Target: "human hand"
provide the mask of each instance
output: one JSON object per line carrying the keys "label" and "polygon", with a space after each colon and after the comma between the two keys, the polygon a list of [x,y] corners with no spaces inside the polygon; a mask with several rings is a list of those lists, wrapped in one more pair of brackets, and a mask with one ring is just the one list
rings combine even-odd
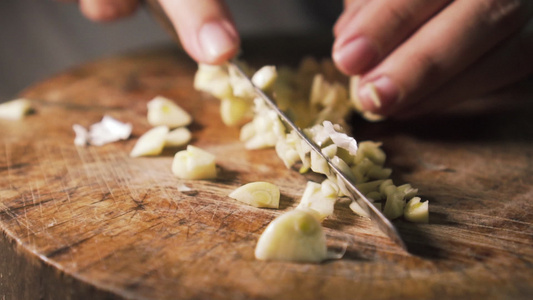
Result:
{"label": "human hand", "polygon": [[[387,0],[381,1],[359,0],[345,0],[345,10],[334,27],[335,41],[332,54],[334,62],[344,72],[351,75],[361,74],[358,94],[364,110],[388,116],[407,117],[446,107],[460,101],[490,93],[523,79],[533,72],[533,0]],[[372,83],[382,105],[376,105],[371,99]]]}
{"label": "human hand", "polygon": [[221,64],[236,55],[240,48],[240,39],[228,9],[223,0],[159,0],[159,2],[169,18],[178,34],[181,43],[184,48],[191,57],[198,62],[210,64]]}
{"label": "human hand", "polygon": [[[173,24],[182,45],[189,55],[198,62],[212,64],[219,64],[224,62],[236,55],[240,47],[240,39],[225,3],[221,0],[158,0],[161,6]],[[82,13],[88,18],[94,21],[110,21],[133,14],[139,4],[139,0],[78,0]],[[59,0],[66,2],[73,2],[77,0]]]}
{"label": "human hand", "polygon": [[84,16],[91,20],[101,22],[113,21],[113,20],[131,15],[135,12],[139,4],[139,0],[55,0],[61,2],[79,2],[80,10]]}

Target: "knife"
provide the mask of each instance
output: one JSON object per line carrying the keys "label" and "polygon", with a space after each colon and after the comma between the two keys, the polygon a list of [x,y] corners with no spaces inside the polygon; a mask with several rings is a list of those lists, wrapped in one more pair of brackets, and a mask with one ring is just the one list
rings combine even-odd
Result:
{"label": "knife", "polygon": [[234,57],[229,63],[238,73],[243,79],[244,77],[254,89],[256,95],[264,100],[268,107],[276,113],[279,118],[288,128],[296,133],[314,152],[327,161],[331,171],[338,178],[337,183],[344,185],[344,190],[348,191],[348,197],[359,204],[368,214],[372,222],[396,244],[406,251],[407,249],[397,230],[394,226],[370,201],[364,194],[360,192],[346,175],[333,163],[329,157],[324,154],[316,143],[305,135],[301,129],[279,108],[273,99],[272,99],[259,88],[252,81],[241,68]]}
{"label": "knife", "polygon": [[[246,79],[253,88],[257,96],[263,99],[269,108],[273,110],[278,116],[281,121],[291,130],[295,132],[305,143],[307,143],[314,152],[327,161],[331,171],[337,176],[337,184],[343,185],[345,191],[348,191],[348,197],[353,201],[357,202],[361,208],[367,212],[372,222],[387,236],[396,244],[406,251],[408,249],[393,224],[376,208],[364,194],[360,192],[348,178],[327,156],[323,154],[321,150],[317,144],[306,136],[300,128],[293,123],[277,105],[274,100],[267,95],[259,88],[255,85],[238,64],[235,59],[231,59],[228,63],[237,71],[239,75]],[[171,35],[175,41],[179,41],[176,33],[170,21],[164,12],[157,0],[145,0],[146,5],[156,19]]]}

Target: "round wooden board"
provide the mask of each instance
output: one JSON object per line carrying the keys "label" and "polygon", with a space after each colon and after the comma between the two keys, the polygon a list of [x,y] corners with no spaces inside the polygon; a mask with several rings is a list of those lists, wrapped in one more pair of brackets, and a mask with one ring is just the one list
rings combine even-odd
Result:
{"label": "round wooden board", "polygon": [[[526,299],[533,295],[533,238],[531,200],[533,196],[533,130],[531,105],[520,105],[518,109],[490,111],[473,116],[463,112],[407,122],[387,122],[375,124],[354,120],[356,138],[383,141],[397,183],[411,182],[430,203],[430,224],[412,224],[400,219],[394,221],[410,251],[405,252],[391,242],[366,219],[353,215],[344,203],[338,203],[334,217],[324,222],[330,247],[348,246],[344,259],[317,264],[305,264],[256,261],[253,254],[255,244],[264,227],[275,217],[295,207],[309,178],[285,168],[273,150],[246,151],[238,140],[238,129],[225,127],[220,121],[217,100],[193,90],[192,83],[196,65],[176,49],[169,48],[104,59],[67,71],[26,90],[23,95],[33,101],[35,112],[22,121],[0,121],[0,225],[2,230],[0,268],[0,290],[5,299],[455,299]],[[150,128],[146,118],[146,103],[158,94],[172,98],[194,116],[192,144],[214,153],[219,167],[218,179],[210,181],[177,180],[170,171],[173,154],[179,149],[168,149],[160,157],[130,158],[128,154],[139,136]],[[87,126],[100,120],[105,114],[134,125],[131,139],[99,147],[75,147],[72,124]],[[280,210],[260,209],[243,205],[227,197],[228,193],[241,184],[257,180],[270,181],[280,186],[282,196]],[[181,193],[177,188],[184,183],[196,191],[191,194]],[[519,98],[532,97],[531,89],[525,89]]]}

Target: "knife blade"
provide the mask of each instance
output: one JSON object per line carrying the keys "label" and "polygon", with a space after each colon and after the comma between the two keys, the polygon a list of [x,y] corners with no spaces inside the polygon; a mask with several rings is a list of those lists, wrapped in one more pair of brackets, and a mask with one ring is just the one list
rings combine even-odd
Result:
{"label": "knife blade", "polygon": [[344,190],[348,191],[348,197],[359,204],[368,214],[372,222],[387,236],[396,244],[406,251],[408,249],[393,224],[376,208],[364,194],[359,191],[351,181],[327,156],[323,154],[319,146],[314,141],[307,137],[299,127],[277,106],[276,102],[272,99],[253,83],[251,79],[247,75],[234,58],[228,62],[231,67],[235,69],[240,76],[248,81],[253,88],[257,96],[264,100],[268,107],[276,113],[279,118],[288,128],[296,133],[314,152],[327,161],[331,171],[338,178],[337,183],[344,185]]}

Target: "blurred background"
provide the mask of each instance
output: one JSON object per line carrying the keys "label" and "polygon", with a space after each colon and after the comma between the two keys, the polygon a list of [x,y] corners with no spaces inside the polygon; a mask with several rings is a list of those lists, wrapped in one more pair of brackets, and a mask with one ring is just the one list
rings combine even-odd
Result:
{"label": "blurred background", "polygon": [[[103,57],[155,46],[172,43],[170,38],[144,8],[139,9],[135,15],[112,23],[94,23],[84,18],[75,3],[64,3],[51,0],[1,0],[0,5],[0,102],[11,100],[26,87],[76,65]],[[268,1],[228,0],[228,4],[243,38],[281,34],[286,35],[307,35],[311,32],[319,34],[330,34],[332,27],[342,8],[342,1],[302,0],[272,0]]]}

